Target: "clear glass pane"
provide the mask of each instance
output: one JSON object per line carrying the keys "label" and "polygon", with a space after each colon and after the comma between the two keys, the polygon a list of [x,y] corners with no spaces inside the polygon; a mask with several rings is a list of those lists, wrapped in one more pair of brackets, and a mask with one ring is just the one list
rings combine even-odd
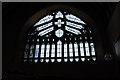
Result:
{"label": "clear glass pane", "polygon": [[85,61],[85,58],[81,58],[82,61]]}
{"label": "clear glass pane", "polygon": [[92,57],[93,60],[96,61],[96,57]]}
{"label": "clear glass pane", "polygon": [[63,60],[61,59],[57,59],[58,62],[61,62]]}
{"label": "clear glass pane", "polygon": [[85,24],[85,22],[84,22],[79,18],[71,14],[68,14],[64,16],[68,19],[68,20],[80,23]]}
{"label": "clear glass pane", "polygon": [[59,40],[57,43],[57,57],[62,57],[62,42]]}
{"label": "clear glass pane", "polygon": [[62,31],[64,30],[58,29],[59,30],[55,31],[55,35],[58,37],[62,37],[64,32]]}
{"label": "clear glass pane", "polygon": [[38,21],[34,26],[36,26],[44,23],[49,21],[53,19],[53,16],[52,15],[48,15]]}
{"label": "clear glass pane", "polygon": [[51,62],[54,62],[55,60],[56,59],[51,59]]}
{"label": "clear glass pane", "polygon": [[27,59],[24,59],[24,62],[27,62]]}
{"label": "clear glass pane", "polygon": [[78,30],[65,26],[65,30],[66,30],[77,35],[82,33]]}
{"label": "clear glass pane", "polygon": [[63,15],[59,10],[55,16],[55,18],[63,18]]}
{"label": "clear glass pane", "polygon": [[48,63],[49,61],[49,59],[44,60]]}
{"label": "clear glass pane", "polygon": [[51,57],[55,57],[55,44],[52,44],[51,56]]}
{"label": "clear glass pane", "polygon": [[64,44],[64,57],[68,57],[67,52],[67,44]]}
{"label": "clear glass pane", "polygon": [[57,23],[56,21],[55,24],[56,25],[59,27],[63,26],[61,25],[65,23],[62,21],[61,20],[61,19],[58,19]]}
{"label": "clear glass pane", "polygon": [[45,45],[43,43],[41,46],[41,52],[40,57],[43,58],[44,57]]}
{"label": "clear glass pane", "polygon": [[34,62],[37,63],[38,61],[38,59],[35,59]]}
{"label": "clear glass pane", "polygon": [[36,28],[37,31],[39,31],[46,28],[50,26],[52,26],[52,22],[49,23]]}
{"label": "clear glass pane", "polygon": [[70,62],[73,62],[73,58],[70,58]]}
{"label": "clear glass pane", "polygon": [[46,57],[49,57],[50,45],[48,43],[46,46]]}
{"label": "clear glass pane", "polygon": [[27,56],[29,52],[29,44],[26,44],[25,48],[24,57],[25,58],[27,58]]}
{"label": "clear glass pane", "polygon": [[38,37],[39,35],[42,36],[54,30],[54,27],[50,27],[52,28],[49,28],[40,32],[39,31]]}
{"label": "clear glass pane", "polygon": [[79,58],[75,58],[75,61],[78,62],[79,60]]}
{"label": "clear glass pane", "polygon": [[85,28],[81,25],[76,24],[71,22],[66,21],[66,25],[70,26],[74,28],[80,29],[84,29]]}
{"label": "clear glass pane", "polygon": [[70,57],[73,57],[73,50],[72,43],[70,43],[69,46],[69,53]]}
{"label": "clear glass pane", "polygon": [[78,47],[77,43],[74,43],[74,44],[75,56],[78,56]]}
{"label": "clear glass pane", "polygon": [[67,62],[68,60],[69,59],[64,59],[64,62]]}
{"label": "clear glass pane", "polygon": [[33,58],[34,49],[34,45],[32,44],[30,47],[30,51],[29,58]]}
{"label": "clear glass pane", "polygon": [[85,44],[86,56],[90,56],[88,43],[89,42],[85,42]]}
{"label": "clear glass pane", "polygon": [[44,60],[45,59],[40,59],[40,62],[43,62]]}
{"label": "clear glass pane", "polygon": [[83,44],[84,43],[80,42],[80,50],[81,56],[84,56],[84,51]]}
{"label": "clear glass pane", "polygon": [[93,43],[90,43],[92,54],[94,56],[95,56],[95,52],[94,45]]}
{"label": "clear glass pane", "polygon": [[39,50],[39,45],[36,45],[35,54],[35,58],[38,58]]}

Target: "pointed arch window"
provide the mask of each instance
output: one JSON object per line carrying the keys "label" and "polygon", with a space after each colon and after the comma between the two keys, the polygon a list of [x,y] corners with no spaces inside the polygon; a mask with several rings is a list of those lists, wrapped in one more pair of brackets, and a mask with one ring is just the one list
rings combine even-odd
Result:
{"label": "pointed arch window", "polygon": [[42,62],[48,63],[51,62],[79,62],[90,61],[94,61],[96,60],[96,56],[94,44],[92,36],[92,31],[88,25],[80,18],[76,16],[71,13],[63,11],[55,11],[45,16],[35,23],[28,33],[26,41],[26,44],[24,52],[24,62],[35,62],[33,63]]}

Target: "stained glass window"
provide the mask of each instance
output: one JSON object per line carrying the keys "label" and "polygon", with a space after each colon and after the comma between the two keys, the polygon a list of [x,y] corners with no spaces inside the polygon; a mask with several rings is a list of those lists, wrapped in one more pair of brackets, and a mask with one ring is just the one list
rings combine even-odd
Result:
{"label": "stained glass window", "polygon": [[88,61],[93,60],[91,61],[96,61],[97,58],[96,57],[95,49],[92,34],[93,36],[91,28],[79,17],[70,13],[62,11],[55,11],[51,13],[50,13],[39,20],[36,20],[39,22],[36,22],[28,33],[26,41],[25,49],[24,54],[24,62],[32,62],[34,61],[36,63],[40,62],[41,63],[46,63],[53,62],[51,63],[58,62],[83,62],[87,60]]}

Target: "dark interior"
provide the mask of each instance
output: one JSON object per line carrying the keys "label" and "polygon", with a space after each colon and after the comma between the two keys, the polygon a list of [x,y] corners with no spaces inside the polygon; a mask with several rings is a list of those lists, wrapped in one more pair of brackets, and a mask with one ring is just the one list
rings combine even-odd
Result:
{"label": "dark interior", "polygon": [[[3,4],[2,2],[2,22],[3,28],[2,26],[3,36],[2,40],[3,46],[2,44],[3,50],[2,57],[2,80],[30,80],[28,79],[35,80],[53,79],[56,80],[71,79],[75,80],[76,79],[81,80],[85,80],[90,79],[97,80],[101,79],[102,80],[106,80],[110,79],[115,80],[120,79],[120,28],[120,2],[77,2],[71,3],[66,2],[62,3],[50,2],[28,2],[30,3],[24,2],[25,3],[12,2],[6,3],[8,2],[4,2]],[[20,39],[20,34],[24,34],[25,33],[23,30],[25,24],[31,16],[32,16],[37,12],[43,9],[58,4],[62,4],[71,6],[85,13],[92,18],[92,19],[95,23],[99,34],[95,33],[97,34],[101,41],[95,41],[103,46],[99,47],[95,46],[99,51],[103,57],[102,60],[100,60],[93,62],[73,63],[47,63],[49,64],[43,63],[22,63],[20,59],[20,54],[17,53],[19,53],[24,54],[17,48],[23,44],[19,43]],[[104,58],[104,54],[108,53],[112,55],[112,60],[106,61]]]}

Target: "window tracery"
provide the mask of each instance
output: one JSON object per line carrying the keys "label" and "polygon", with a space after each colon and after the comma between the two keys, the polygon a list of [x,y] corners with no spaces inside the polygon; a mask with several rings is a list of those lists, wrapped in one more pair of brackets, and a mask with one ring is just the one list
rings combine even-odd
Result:
{"label": "window tracery", "polygon": [[63,11],[56,11],[50,14],[49,14],[41,19],[36,23],[33,26],[33,27],[32,31],[29,32],[27,36],[28,36],[26,43],[24,54],[24,62],[36,62],[34,63],[41,62],[47,62],[45,63],[52,62],[82,62],[86,60],[87,61],[95,61],[96,59],[96,57],[94,45],[92,36],[92,32],[85,22],[81,19],[74,15]]}

